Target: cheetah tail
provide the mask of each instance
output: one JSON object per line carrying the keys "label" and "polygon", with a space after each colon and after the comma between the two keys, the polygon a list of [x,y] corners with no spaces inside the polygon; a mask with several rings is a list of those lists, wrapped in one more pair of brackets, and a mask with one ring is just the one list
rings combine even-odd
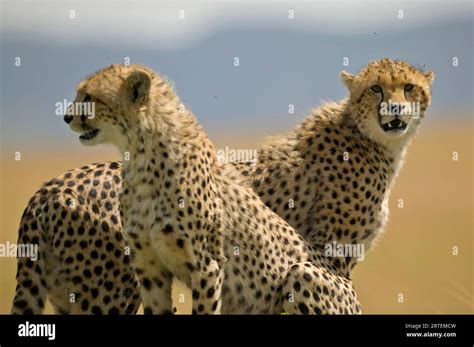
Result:
{"label": "cheetah tail", "polygon": [[41,229],[41,223],[37,215],[35,217],[28,206],[22,216],[19,228],[17,247],[17,272],[16,276],[17,284],[12,306],[11,314],[39,314],[43,313],[45,300],[47,296],[46,281],[42,278],[46,275],[45,262],[44,256],[47,244],[45,236]]}

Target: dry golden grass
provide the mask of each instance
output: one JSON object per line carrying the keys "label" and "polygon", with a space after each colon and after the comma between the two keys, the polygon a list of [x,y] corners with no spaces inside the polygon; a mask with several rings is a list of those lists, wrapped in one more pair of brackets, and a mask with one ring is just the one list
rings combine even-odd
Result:
{"label": "dry golden grass", "polygon": [[[365,313],[473,313],[473,218],[473,173],[472,140],[473,128],[471,122],[465,121],[453,126],[437,123],[425,127],[409,149],[406,163],[398,179],[390,201],[391,214],[387,229],[354,273],[354,281]],[[21,161],[14,161],[12,153],[3,152],[0,175],[0,242],[16,242],[19,220],[29,198],[42,183],[68,169],[93,162],[118,159],[116,152],[109,148],[89,149],[76,146],[67,151],[57,149],[42,155],[25,153]],[[3,257],[0,261],[0,313],[9,313],[15,286],[15,259]],[[177,304],[180,312],[189,310],[189,303]],[[459,161],[453,161],[451,155],[455,151],[459,153]],[[403,199],[404,208],[397,208],[398,199]],[[256,142],[250,140],[241,146],[248,147]],[[453,247],[459,247],[459,255],[453,255]],[[188,291],[178,286],[175,294]],[[399,294],[403,294],[403,303],[398,302]],[[46,312],[52,312],[49,306]]]}
{"label": "dry golden grass", "polygon": [[[354,274],[354,280],[365,313],[473,313],[473,175],[473,130],[472,123],[466,121],[454,127],[447,124],[434,124],[428,128],[422,130],[409,149],[406,162],[396,183],[390,199],[390,216],[388,226],[376,245],[367,255],[366,260],[357,267]],[[452,161],[453,152],[459,152],[459,161]],[[397,208],[398,199],[403,199],[404,208]],[[453,255],[453,247],[458,247],[460,255]],[[398,294],[403,294],[404,302],[398,303]]]}

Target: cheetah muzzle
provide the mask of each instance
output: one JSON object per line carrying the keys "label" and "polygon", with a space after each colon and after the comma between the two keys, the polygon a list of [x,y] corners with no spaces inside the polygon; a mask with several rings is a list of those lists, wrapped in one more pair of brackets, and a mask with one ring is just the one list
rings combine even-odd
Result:
{"label": "cheetah muzzle", "polygon": [[97,136],[99,134],[100,130],[101,129],[95,129],[90,131],[83,133],[85,134],[80,135],[79,138],[81,140],[91,140]]}

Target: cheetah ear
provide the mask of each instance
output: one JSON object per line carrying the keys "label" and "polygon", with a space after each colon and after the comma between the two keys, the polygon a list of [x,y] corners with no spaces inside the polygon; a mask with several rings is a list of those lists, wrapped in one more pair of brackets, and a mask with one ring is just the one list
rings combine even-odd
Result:
{"label": "cheetah ear", "polygon": [[434,73],[432,72],[434,71],[427,71],[423,73],[424,76],[430,84],[434,81],[435,77]]}
{"label": "cheetah ear", "polygon": [[151,82],[151,78],[148,73],[138,70],[131,73],[127,78],[125,82],[127,97],[130,102],[134,105],[141,105],[147,101],[149,93]]}
{"label": "cheetah ear", "polygon": [[346,71],[342,71],[340,74],[341,79],[348,89],[351,89],[352,83],[354,79],[354,75],[347,72]]}

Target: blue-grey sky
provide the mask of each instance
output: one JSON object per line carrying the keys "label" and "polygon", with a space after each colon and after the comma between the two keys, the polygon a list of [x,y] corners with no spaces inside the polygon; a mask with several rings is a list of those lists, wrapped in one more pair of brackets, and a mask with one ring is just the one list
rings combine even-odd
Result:
{"label": "blue-grey sky", "polygon": [[[347,94],[339,78],[340,70],[355,72],[370,60],[385,57],[404,59],[416,66],[434,70],[436,77],[433,92],[432,117],[454,117],[460,114],[472,116],[473,104],[473,34],[472,3],[467,1],[333,1],[311,2],[306,1],[272,2],[262,0],[231,2],[201,1],[192,2],[148,1],[135,2],[113,1],[1,1],[1,126],[2,144],[7,148],[29,149],[48,145],[65,145],[78,140],[55,113],[55,104],[65,99],[73,100],[76,83],[94,71],[112,63],[122,63],[127,56],[131,62],[145,64],[167,76],[173,81],[182,99],[194,112],[213,139],[220,133],[267,135],[289,130],[312,108],[324,100],[339,100]],[[295,104],[295,115],[288,115],[288,104]],[[21,66],[15,66],[15,57],[21,57]],[[234,56],[239,58],[240,66],[234,67]],[[349,58],[349,66],[342,65],[345,57]],[[453,59],[457,59],[459,66],[453,66]]]}

